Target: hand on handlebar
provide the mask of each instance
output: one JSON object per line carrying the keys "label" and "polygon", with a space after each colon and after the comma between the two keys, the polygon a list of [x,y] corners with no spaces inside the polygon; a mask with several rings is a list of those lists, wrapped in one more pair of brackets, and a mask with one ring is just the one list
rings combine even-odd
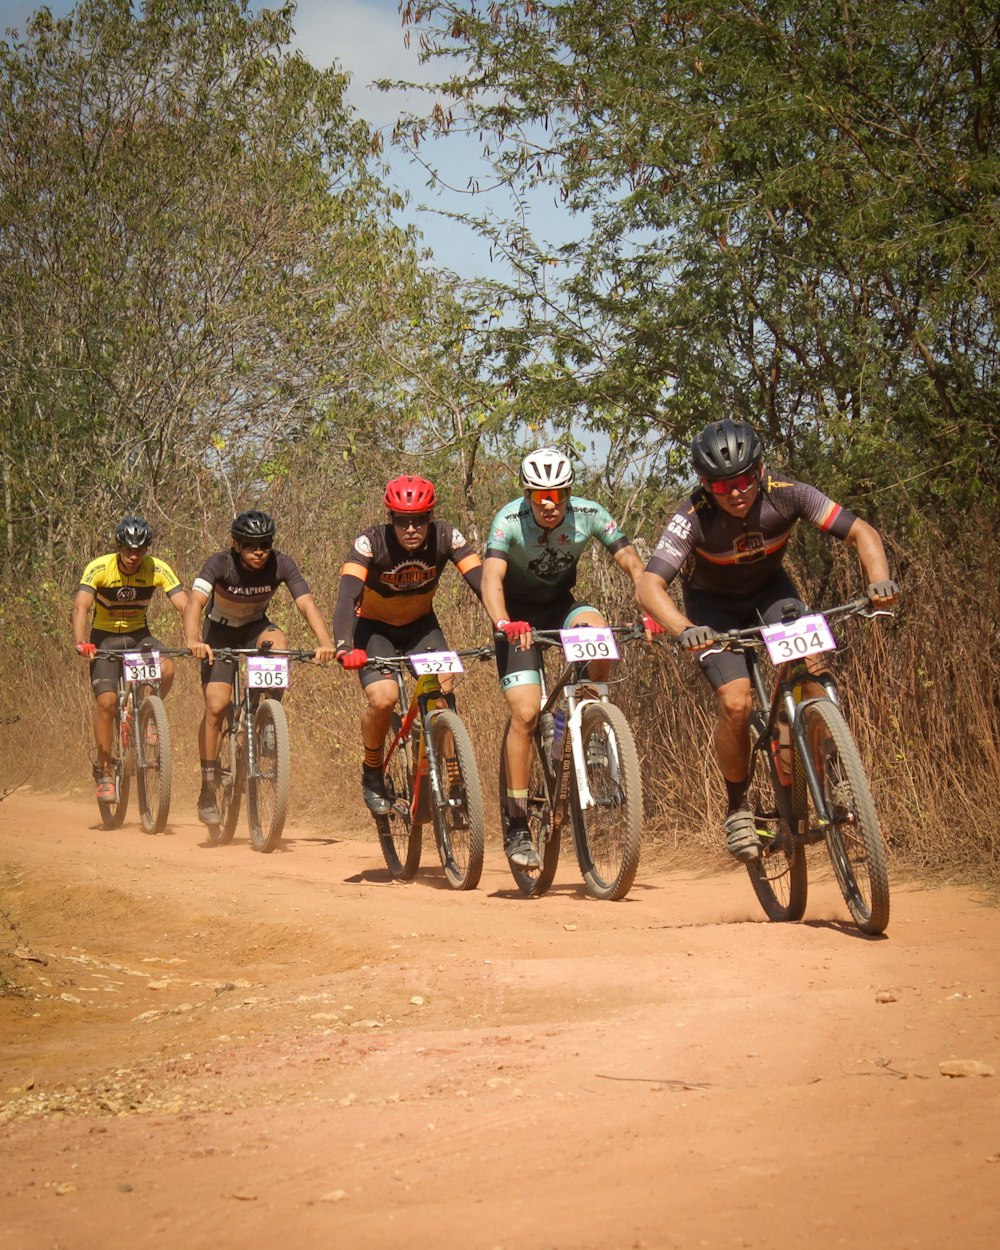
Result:
{"label": "hand on handlebar", "polygon": [[336,653],[333,645],[320,645],[315,650],[313,657],[313,662],[318,665],[324,665],[335,659]]}
{"label": "hand on handlebar", "polygon": [[363,667],[368,661],[367,652],[363,649],[353,648],[349,650],[342,649],[336,653],[336,659],[346,671],[357,670]]}
{"label": "hand on handlebar", "polygon": [[97,648],[96,644],[89,642],[79,642],[75,643],[75,651],[81,656],[90,660],[96,656]]}
{"label": "hand on handlebar", "polygon": [[214,656],[211,647],[205,642],[201,640],[187,641],[187,644],[193,658],[211,663],[213,662]]}
{"label": "hand on handlebar", "polygon": [[532,626],[526,621],[513,621],[502,619],[496,622],[495,631],[505,637],[508,642],[519,642],[522,649],[531,645]]}
{"label": "hand on handlebar", "polygon": [[646,640],[650,641],[653,636],[661,634],[664,632],[663,626],[649,614],[644,612],[642,615],[642,623],[645,634]]}
{"label": "hand on handlebar", "polygon": [[713,644],[717,637],[716,631],[706,625],[692,625],[683,630],[678,636],[677,640],[682,649],[693,652],[705,649]]}
{"label": "hand on handlebar", "polygon": [[893,603],[899,597],[900,591],[898,583],[892,578],[875,582],[869,585],[866,590],[866,594],[869,601],[874,607],[886,607]]}

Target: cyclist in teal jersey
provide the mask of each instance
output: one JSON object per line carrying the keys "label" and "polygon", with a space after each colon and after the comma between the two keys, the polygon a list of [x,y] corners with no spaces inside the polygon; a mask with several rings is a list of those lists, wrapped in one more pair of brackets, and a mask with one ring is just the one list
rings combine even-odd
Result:
{"label": "cyclist in teal jersey", "polygon": [[[573,599],[579,557],[590,540],[597,538],[636,587],[644,569],[641,559],[615,519],[601,504],[570,494],[574,476],[570,460],[555,448],[545,447],[524,456],[520,471],[523,494],[500,510],[491,523],[482,577],[482,600],[497,633],[497,666],[512,718],[506,746],[507,793],[504,799],[509,820],[504,853],[519,867],[535,868],[540,864],[527,830],[527,801],[532,735],[541,709],[540,653],[531,643],[531,630],[606,625],[605,617],[594,607]],[[591,663],[587,673],[594,682],[605,681],[611,668],[609,660]],[[646,627],[660,633],[660,627],[648,618]]]}
{"label": "cyclist in teal jersey", "polygon": [[[878,531],[814,487],[765,469],[760,439],[748,423],[726,419],[706,426],[691,443],[691,460],[702,484],[668,521],[638,589],[640,602],[686,650],[699,654],[698,664],[715,691],[717,706],[714,746],[727,791],[727,813],[724,824],[728,852],[743,863],[759,858],[760,842],[747,796],[750,741],[751,685],[745,660],[738,652],[710,652],[716,632],[778,622],[787,613],[807,610],[782,562],[796,522],[801,519],[855,548],[867,583],[867,595],[874,607],[886,607],[898,597],[899,587],[890,577],[884,545]],[[679,574],[683,596],[684,611],[676,606],[666,588]]]}

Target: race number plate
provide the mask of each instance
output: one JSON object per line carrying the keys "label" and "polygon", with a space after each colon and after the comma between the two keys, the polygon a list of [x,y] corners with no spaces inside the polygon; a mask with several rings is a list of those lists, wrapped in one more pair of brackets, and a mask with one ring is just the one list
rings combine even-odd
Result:
{"label": "race number plate", "polygon": [[565,656],[570,661],[587,661],[595,659],[619,659],[619,653],[613,631],[610,627],[581,627],[559,630]]}
{"label": "race number plate", "polygon": [[432,674],[457,673],[464,672],[464,667],[460,658],[456,652],[450,651],[437,651],[410,655],[409,659],[417,675]]}
{"label": "race number plate", "polygon": [[141,683],[159,680],[161,676],[159,651],[149,652],[123,652],[123,669],[125,681],[129,683]]}
{"label": "race number plate", "polygon": [[767,626],[760,631],[773,664],[779,664],[835,649],[837,645],[825,617],[819,613],[802,617],[792,622]]}
{"label": "race number plate", "polygon": [[247,660],[247,684],[253,689],[278,689],[287,688],[289,684],[289,670],[287,656],[250,656]]}

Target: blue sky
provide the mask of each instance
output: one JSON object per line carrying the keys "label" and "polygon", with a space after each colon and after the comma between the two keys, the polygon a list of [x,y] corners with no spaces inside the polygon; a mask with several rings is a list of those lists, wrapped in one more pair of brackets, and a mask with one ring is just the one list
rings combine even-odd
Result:
{"label": "blue sky", "polygon": [[[335,59],[353,76],[348,99],[372,125],[389,132],[398,115],[409,106],[416,111],[426,108],[426,98],[416,93],[409,103],[402,93],[387,95],[370,87],[375,78],[427,81],[440,66],[420,67],[416,47],[406,48],[396,0],[299,0],[295,22],[297,47],[318,67],[327,67]],[[426,172],[399,153],[386,148],[393,183],[410,194],[414,204],[410,214],[421,230],[437,264],[465,278],[491,276],[492,264],[486,247],[469,231],[418,207],[461,212],[484,211],[466,190],[469,177],[481,171],[474,142],[452,138],[432,145],[433,158],[440,166],[447,189],[428,189]],[[41,5],[20,0],[0,0],[0,32],[10,27],[23,30],[25,19]],[[549,198],[540,197],[532,206],[536,227],[540,224],[548,235],[560,234],[560,214]],[[55,0],[47,6],[57,15],[66,15],[73,4]]]}

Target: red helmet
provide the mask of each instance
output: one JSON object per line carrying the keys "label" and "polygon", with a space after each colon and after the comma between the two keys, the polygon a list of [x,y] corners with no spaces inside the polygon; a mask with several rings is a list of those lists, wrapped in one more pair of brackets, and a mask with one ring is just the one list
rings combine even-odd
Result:
{"label": "red helmet", "polygon": [[386,483],[385,504],[392,512],[407,513],[417,513],[429,511],[436,505],[436,495],[434,485],[429,480],[413,475],[402,475]]}

